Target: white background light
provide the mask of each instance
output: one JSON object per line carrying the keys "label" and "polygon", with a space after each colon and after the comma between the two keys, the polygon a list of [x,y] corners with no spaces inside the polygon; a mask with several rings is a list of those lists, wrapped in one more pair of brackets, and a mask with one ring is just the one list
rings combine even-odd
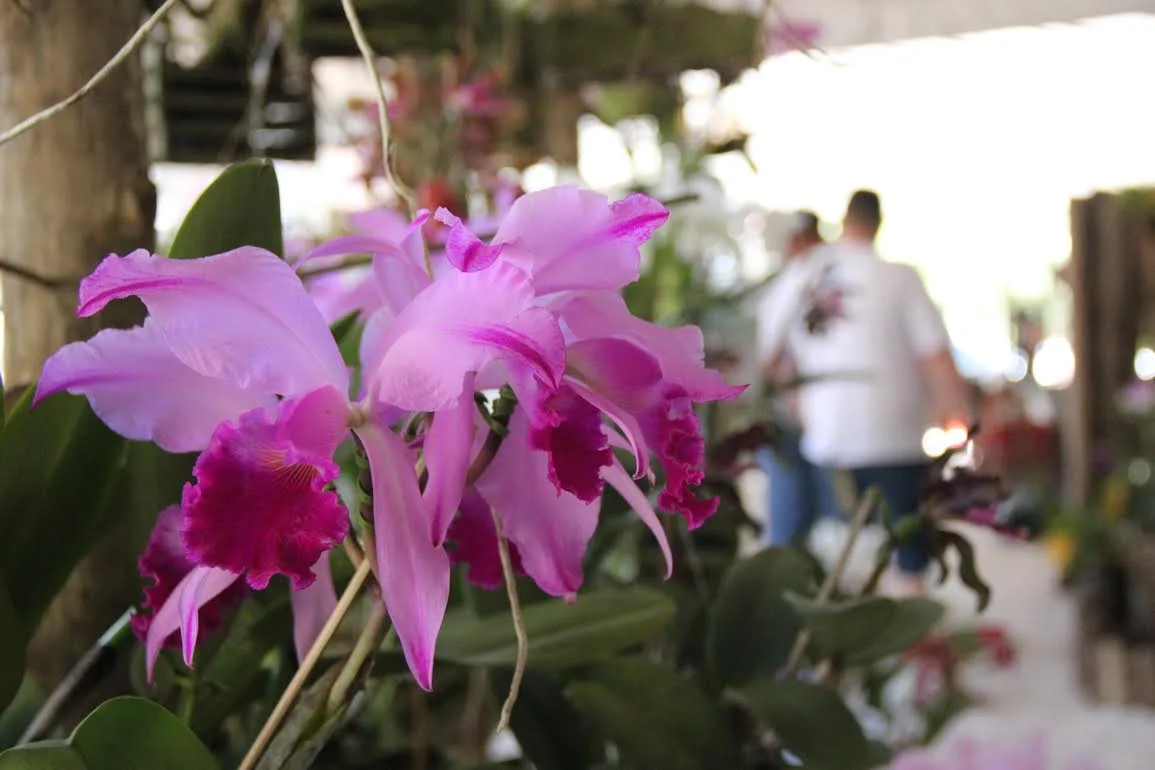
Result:
{"label": "white background light", "polygon": [[1049,389],[1061,389],[1067,387],[1074,378],[1075,366],[1075,356],[1070,342],[1062,338],[1055,337],[1044,340],[1036,348],[1033,367],[1034,378],[1041,387]]}
{"label": "white background light", "polygon": [[1134,360],[1134,370],[1136,375],[1139,379],[1147,381],[1155,379],[1155,350],[1148,348],[1141,348],[1136,352]]}

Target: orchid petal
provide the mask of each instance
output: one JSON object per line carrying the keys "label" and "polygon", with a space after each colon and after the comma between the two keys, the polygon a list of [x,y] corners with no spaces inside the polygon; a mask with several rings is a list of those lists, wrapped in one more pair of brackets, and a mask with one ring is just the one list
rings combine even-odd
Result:
{"label": "orchid petal", "polygon": [[367,314],[376,310],[384,300],[371,266],[364,265],[303,278],[308,293],[320,311],[324,320],[330,326],[351,313]]}
{"label": "orchid petal", "polygon": [[91,316],[113,300],[135,295],[144,302],[176,357],[203,376],[225,379],[240,387],[288,396],[300,394],[324,385],[335,385],[343,391],[348,388],[349,373],[329,329],[294,270],[274,254],[254,247],[243,247],[223,254],[192,260],[173,260],[151,255],[142,249],[123,257],[110,255],[81,283],[78,316]]}
{"label": "orchid petal", "polygon": [[732,399],[742,394],[747,386],[728,386],[719,372],[705,367],[705,347],[702,332],[697,326],[663,327],[640,319],[632,315],[622,297],[616,293],[599,292],[589,294],[568,296],[558,301],[553,309],[578,341],[614,337],[629,340],[659,361],[664,379],[685,389],[693,401],[700,402]]}
{"label": "orchid petal", "polygon": [[387,256],[375,256],[373,260],[373,269],[379,292],[385,307],[389,308],[394,316],[400,314],[410,302],[433,282],[421,262],[410,259],[401,260]]}
{"label": "orchid petal", "polygon": [[404,216],[396,210],[383,207],[349,215],[349,223],[353,229],[377,239],[397,244],[410,258],[417,265],[423,261],[424,248],[421,237],[421,227],[432,216],[427,209],[418,209],[412,222],[407,222]]}
{"label": "orchid petal", "polygon": [[397,435],[371,423],[356,429],[368,457],[372,481],[378,574],[382,595],[400,642],[405,657],[418,684],[427,691],[432,688],[432,672],[436,642],[448,601],[450,582],[450,559],[443,549],[432,544],[429,535],[429,525],[415,473],[413,453]]}
{"label": "orchid petal", "polygon": [[695,529],[716,512],[720,500],[716,497],[706,499],[699,497],[693,489],[704,482],[705,445],[699,421],[690,398],[678,385],[668,385],[662,402],[641,418],[647,441],[657,454],[665,472],[665,487],[658,496],[658,506],[667,511],[680,513],[685,517],[689,530]]}
{"label": "orchid petal", "polygon": [[[615,402],[575,380],[570,380],[566,383],[579,395],[589,403],[600,410],[616,424],[624,437],[629,450],[633,453],[635,460],[635,479],[651,474],[650,459],[650,450],[645,438],[645,433],[638,419],[630,412],[622,408]],[[611,445],[615,435],[611,430],[609,433]]]}
{"label": "orchid petal", "polygon": [[475,273],[450,272],[416,297],[386,329],[379,319],[371,319],[370,326],[377,325],[362,347],[370,393],[375,399],[412,411],[441,411],[454,405],[464,391],[466,375],[480,371],[487,363],[501,358],[523,361],[542,380],[556,385],[564,369],[564,342],[555,318],[547,311],[534,307],[533,288],[523,271],[499,262],[487,270]]}
{"label": "orchid petal", "polygon": [[493,244],[509,244],[504,254],[508,260],[531,272],[539,295],[568,290],[618,290],[637,279],[640,271],[639,245],[664,221],[667,213],[660,203],[644,196],[634,196],[614,206],[601,194],[571,186],[561,186],[524,195],[514,202],[493,240]]}
{"label": "orchid petal", "polygon": [[478,411],[473,399],[473,375],[468,375],[465,390],[453,408],[436,413],[425,436],[424,455],[428,478],[422,498],[431,518],[431,537],[434,545],[441,545],[444,541],[463,494],[470,461],[475,416]]}
{"label": "orchid petal", "polygon": [[[489,590],[496,589],[502,585],[504,578],[497,533],[490,507],[474,488],[469,488],[463,497],[458,515],[453,520],[448,536],[454,546],[449,555],[452,562],[456,564],[461,563],[467,566],[466,578],[470,583]],[[507,543],[514,573],[524,574],[519,551],[513,543]]]}
{"label": "orchid petal", "polygon": [[651,532],[657,541],[666,563],[665,578],[669,578],[673,571],[673,557],[665,530],[647,497],[632,480],[619,461],[615,459],[614,463],[602,471],[604,477],[618,492]]}
{"label": "orchid petal", "polygon": [[577,592],[583,580],[582,565],[586,547],[597,525],[600,501],[585,503],[569,493],[559,493],[548,480],[548,459],[545,453],[531,449],[528,442],[530,426],[524,410],[519,408],[512,415],[507,435],[489,467],[476,484],[477,490],[498,515],[506,538],[518,548],[525,571],[543,591],[554,596],[568,596]]}
{"label": "orchid petal", "polygon": [[[137,562],[138,569],[145,582],[144,598],[131,620],[133,630],[138,639],[143,643],[154,620],[154,613],[167,602],[181,582],[195,566],[184,547],[181,537],[182,515],[179,505],[171,505],[161,510],[157,517],[147,545]],[[245,585],[237,583],[215,599],[200,608],[200,626],[205,633],[211,633],[221,625],[223,612],[231,605],[242,598],[246,592]],[[172,644],[175,639],[165,639],[165,644]]]}
{"label": "orchid petal", "polygon": [[581,398],[570,386],[564,385],[556,391],[543,393],[535,407],[537,415],[529,435],[530,447],[546,452],[548,459],[548,478],[559,490],[569,492],[585,502],[590,503],[599,500],[605,485],[599,471],[614,460],[600,410]]}
{"label": "orchid petal", "polygon": [[611,204],[611,215],[612,223],[608,233],[611,237],[625,240],[637,247],[648,241],[653,235],[669,219],[669,211],[661,202],[649,196],[639,193],[635,193]]}
{"label": "orchid petal", "polygon": [[185,516],[184,543],[195,562],[245,573],[249,586],[262,590],[274,574],[286,574],[296,589],[305,588],[316,579],[311,568],[323,554],[341,542],[349,530],[348,516],[336,493],[326,487],[340,472],[331,455],[347,428],[348,406],[334,388],[320,388],[301,399],[282,402],[275,416],[261,409],[241,415],[236,425],[227,423],[220,425],[194,467],[196,483],[185,484],[182,502]]}
{"label": "orchid petal", "polygon": [[408,255],[394,242],[375,237],[363,235],[336,236],[311,250],[299,264],[303,264],[311,260],[328,257],[361,254],[393,256],[405,260],[409,259]]}
{"label": "orchid petal", "polygon": [[410,225],[406,217],[399,211],[393,208],[383,206],[367,210],[352,213],[347,216],[350,228],[377,238],[392,242],[400,242]]}
{"label": "orchid petal", "polygon": [[503,248],[500,244],[493,246],[486,245],[464,225],[459,217],[442,207],[437,210],[434,219],[450,228],[445,241],[445,250],[450,263],[463,272],[474,272],[488,268],[501,256]]}
{"label": "orchid petal", "polygon": [[298,664],[304,659],[337,606],[338,600],[333,581],[331,566],[327,553],[312,567],[317,579],[305,589],[290,591],[290,600],[293,616],[293,635]]}
{"label": "orchid petal", "polygon": [[662,366],[655,357],[630,341],[614,338],[597,338],[574,341],[567,348],[567,373],[631,412],[642,411],[653,406],[660,397],[660,388],[663,378]]}
{"label": "orchid petal", "polygon": [[199,629],[198,610],[213,600],[237,581],[241,575],[226,570],[209,567],[194,567],[176,587],[170,596],[156,612],[146,638],[146,676],[151,683],[155,663],[165,642],[173,632],[181,631],[183,656],[187,665],[191,666]]}
{"label": "orchid petal", "polygon": [[37,386],[35,402],[62,391],[86,396],[93,410],[112,430],[132,440],[151,441],[169,452],[187,452],[202,449],[218,424],[253,408],[274,406],[274,395],[241,388],[223,379],[207,377],[189,368],[170,351],[158,326],[150,319],[142,326],[127,330],[105,329],[88,340],[63,346],[46,361]]}

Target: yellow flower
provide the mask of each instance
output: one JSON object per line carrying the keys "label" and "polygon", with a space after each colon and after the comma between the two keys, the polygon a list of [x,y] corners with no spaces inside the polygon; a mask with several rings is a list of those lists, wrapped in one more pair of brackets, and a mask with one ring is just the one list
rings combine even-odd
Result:
{"label": "yellow flower", "polygon": [[1067,569],[1075,556],[1076,548],[1076,541],[1069,533],[1063,532],[1049,534],[1046,540],[1047,551],[1051,558],[1062,571]]}
{"label": "yellow flower", "polygon": [[1129,505],[1130,491],[1128,481],[1115,477],[1106,482],[1102,500],[1102,512],[1108,520],[1117,520],[1124,515]]}

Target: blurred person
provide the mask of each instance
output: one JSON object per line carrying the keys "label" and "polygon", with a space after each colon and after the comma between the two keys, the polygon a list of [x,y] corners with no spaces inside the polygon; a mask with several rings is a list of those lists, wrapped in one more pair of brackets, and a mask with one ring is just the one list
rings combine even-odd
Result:
{"label": "blurred person", "polygon": [[[808,381],[799,392],[803,457],[829,472],[848,471],[859,494],[876,487],[894,520],[915,514],[929,463],[921,444],[928,425],[947,426],[970,424],[967,387],[956,368],[947,331],[917,272],[912,267],[883,260],[874,245],[882,220],[881,202],[875,191],[859,190],[849,199],[840,239],[812,253],[804,267],[782,276],[775,303],[766,303],[761,321],[761,357],[773,365],[786,354]],[[892,578],[892,592],[903,595],[923,593],[923,574],[931,558],[926,533],[919,532],[902,541],[897,554],[898,574]]]}
{"label": "blurred person", "polygon": [[[771,394],[770,405],[771,419],[776,429],[774,445],[761,447],[754,456],[768,480],[767,521],[762,535],[767,546],[784,546],[794,544],[806,538],[815,522],[823,512],[829,514],[836,499],[828,474],[808,461],[801,451],[802,426],[798,414],[797,390],[789,386],[797,371],[788,352],[786,348],[773,358],[762,360],[764,381]],[[783,267],[772,283],[763,303],[770,305],[789,300],[780,296],[780,286],[792,284],[786,277],[805,268],[807,257],[825,243],[820,232],[818,215],[808,211],[800,211],[795,214],[788,236]]]}

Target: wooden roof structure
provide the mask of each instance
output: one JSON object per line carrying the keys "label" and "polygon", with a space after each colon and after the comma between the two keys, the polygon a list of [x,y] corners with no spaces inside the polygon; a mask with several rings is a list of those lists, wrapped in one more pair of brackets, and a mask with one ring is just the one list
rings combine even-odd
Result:
{"label": "wooden roof structure", "polygon": [[[542,113],[541,101],[559,90],[573,91],[591,83],[646,82],[665,90],[682,71],[713,68],[727,82],[758,62],[761,48],[760,18],[746,11],[724,11],[689,2],[616,0],[527,3],[522,11],[511,12],[498,0],[358,0],[357,7],[370,42],[378,56],[456,54],[476,41],[501,41],[507,50],[514,91]],[[266,0],[201,0],[198,23],[207,53],[191,67],[178,64],[166,45],[162,64],[153,71],[164,128],[157,160],[198,163],[227,162],[254,155],[285,159],[311,159],[317,144],[311,62],[320,57],[360,57],[338,0],[302,0],[277,6],[291,8],[289,19],[272,17]]]}

